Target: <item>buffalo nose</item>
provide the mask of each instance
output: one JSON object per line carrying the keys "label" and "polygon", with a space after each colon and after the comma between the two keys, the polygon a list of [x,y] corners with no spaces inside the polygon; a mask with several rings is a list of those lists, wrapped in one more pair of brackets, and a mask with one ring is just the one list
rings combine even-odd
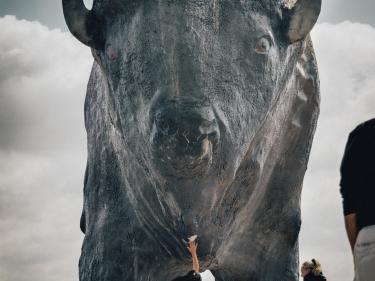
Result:
{"label": "buffalo nose", "polygon": [[218,126],[215,118],[208,108],[202,108],[198,110],[178,110],[177,108],[163,108],[158,110],[155,115],[154,122],[156,130],[156,137],[157,141],[167,140],[182,144],[180,145],[189,145],[193,146],[207,140],[214,144],[218,143],[219,133]]}

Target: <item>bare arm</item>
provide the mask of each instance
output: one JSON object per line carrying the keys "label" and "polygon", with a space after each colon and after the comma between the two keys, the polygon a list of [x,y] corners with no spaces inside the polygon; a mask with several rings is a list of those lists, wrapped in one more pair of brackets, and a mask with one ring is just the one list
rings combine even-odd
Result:
{"label": "bare arm", "polygon": [[359,132],[354,130],[354,131],[350,133],[346,146],[345,151],[341,165],[340,170],[341,173],[340,190],[343,200],[343,209],[345,220],[345,226],[348,238],[352,251],[354,250],[354,246],[358,235],[357,222],[356,214],[358,209],[357,204],[358,200],[357,197],[361,192],[362,186],[361,181],[363,166],[366,162],[365,159],[368,159],[367,152],[362,151],[365,145],[359,134]]}
{"label": "bare arm", "polygon": [[358,230],[356,224],[356,214],[354,213],[352,213],[345,216],[345,225],[348,238],[352,251],[354,250],[354,246],[357,238]]}
{"label": "bare arm", "polygon": [[195,241],[190,241],[189,244],[188,249],[191,254],[193,262],[193,270],[198,273],[199,273],[199,263],[198,258],[196,253],[197,247],[197,245]]}

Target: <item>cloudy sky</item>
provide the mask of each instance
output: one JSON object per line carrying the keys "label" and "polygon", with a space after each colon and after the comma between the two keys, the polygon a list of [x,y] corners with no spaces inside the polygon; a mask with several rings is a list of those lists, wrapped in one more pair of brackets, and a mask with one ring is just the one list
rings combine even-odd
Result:
{"label": "cloudy sky", "polygon": [[[83,236],[79,230],[79,220],[82,203],[83,178],[86,159],[86,139],[83,118],[83,105],[86,87],[92,62],[90,51],[75,40],[66,30],[59,1],[43,0],[0,0],[0,281],[77,281],[78,261]],[[339,167],[347,135],[356,124],[375,116],[375,1],[325,0],[319,23],[312,32],[320,70],[322,96],[320,117],[314,142],[309,166],[305,179],[302,200],[302,228],[300,238],[300,249],[301,261],[313,258],[320,259],[328,280],[351,281],[353,273],[351,256],[344,229],[339,188]],[[213,280],[207,273],[204,280]]]}

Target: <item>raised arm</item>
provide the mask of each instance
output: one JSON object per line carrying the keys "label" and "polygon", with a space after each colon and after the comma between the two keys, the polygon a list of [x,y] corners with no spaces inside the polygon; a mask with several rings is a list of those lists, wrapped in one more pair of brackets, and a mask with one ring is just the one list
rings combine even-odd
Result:
{"label": "raised arm", "polygon": [[352,251],[354,250],[354,246],[357,238],[358,232],[356,219],[356,215],[357,214],[353,213],[345,216],[345,225],[346,231],[348,238]]}
{"label": "raised arm", "polygon": [[189,241],[188,247],[187,247],[190,253],[191,253],[193,264],[193,270],[198,273],[199,273],[199,263],[198,258],[196,253],[198,244],[194,241]]}

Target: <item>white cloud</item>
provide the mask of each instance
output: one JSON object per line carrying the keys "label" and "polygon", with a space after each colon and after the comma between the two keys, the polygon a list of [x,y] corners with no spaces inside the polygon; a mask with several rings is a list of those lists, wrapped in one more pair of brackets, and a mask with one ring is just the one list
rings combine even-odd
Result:
{"label": "white cloud", "polygon": [[74,40],[69,34],[56,30],[50,30],[36,22],[19,21],[10,15],[0,19],[0,209],[0,280],[17,281],[46,280],[52,281],[78,280],[78,265],[82,236],[79,229],[79,221],[82,204],[82,189],[85,164],[86,150],[83,116],[83,103],[92,60],[89,50]]}
{"label": "white cloud", "polygon": [[321,83],[321,112],[313,146],[308,170],[305,179],[302,201],[302,217],[303,221],[300,242],[301,261],[316,258],[321,260],[328,280],[353,280],[353,270],[351,254],[344,227],[339,182],[340,178],[339,167],[349,132],[357,125],[364,121],[375,117],[375,58],[374,54],[375,46],[375,28],[368,25],[346,22],[338,24],[320,24],[316,26],[312,34],[319,66]]}
{"label": "white cloud", "polygon": [[[1,93],[0,114],[0,126],[2,134],[0,136],[0,148],[5,149],[13,149],[26,151],[35,149],[42,150],[73,149],[82,148],[79,144],[84,143],[83,106],[84,95],[92,61],[89,49],[82,46],[67,33],[63,33],[58,30],[50,30],[36,22],[20,21],[11,16],[1,17],[0,43],[0,89]],[[79,122],[79,126],[73,124]],[[65,130],[69,126],[69,130]]]}
{"label": "white cloud", "polygon": [[[58,30],[50,30],[36,22],[19,21],[9,16],[0,19],[0,234],[0,280],[15,281],[70,281],[77,280],[78,262],[82,237],[78,227],[81,208],[86,145],[83,117],[83,102],[92,60],[89,49],[83,46],[69,35]],[[338,170],[347,136],[350,130],[361,121],[371,118],[374,114],[375,64],[375,28],[365,25],[346,22],[338,25],[320,24],[312,31],[320,69],[322,92],[321,113],[303,193],[303,222],[301,236],[301,261],[315,257],[321,260],[329,280],[351,280],[352,269],[350,252],[344,231],[338,187],[339,175]],[[203,279],[212,280],[207,274]]]}

